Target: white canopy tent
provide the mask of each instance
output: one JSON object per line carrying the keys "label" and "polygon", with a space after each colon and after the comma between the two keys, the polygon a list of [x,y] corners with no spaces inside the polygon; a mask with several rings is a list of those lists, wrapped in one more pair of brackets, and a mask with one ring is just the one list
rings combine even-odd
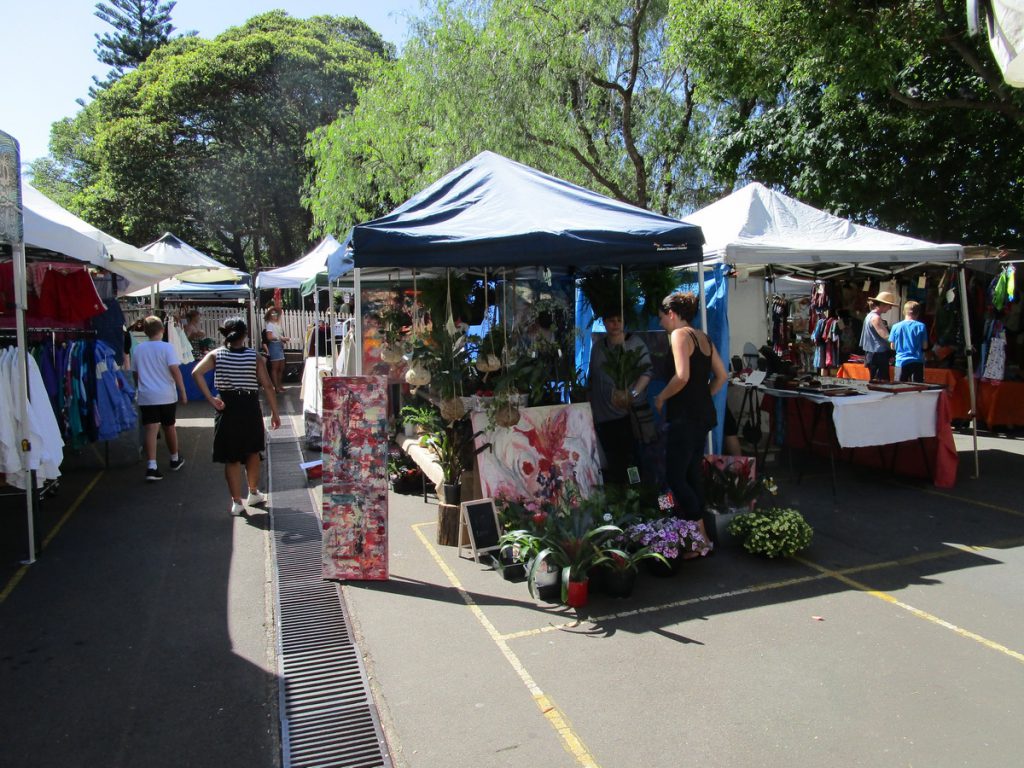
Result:
{"label": "white canopy tent", "polygon": [[[126,290],[131,291],[147,288],[163,279],[193,268],[206,266],[187,254],[150,254],[104,233],[60,206],[27,183],[22,184],[25,246],[50,250],[98,266],[122,277],[128,282]],[[70,237],[68,230],[75,232],[82,237]]]}
{"label": "white canopy tent", "polygon": [[203,294],[208,298],[221,298],[203,287],[207,283],[231,283],[222,287],[224,293],[229,294],[231,298],[249,295],[248,281],[250,276],[246,273],[229,267],[205,254],[168,232],[155,241],[140,249],[162,262],[172,263],[186,260],[192,263],[192,267],[145,289],[134,291],[126,294],[131,297],[143,297],[155,294],[180,296],[191,293]]}
{"label": "white canopy tent", "polygon": [[704,262],[722,262],[732,265],[788,265],[799,271],[813,271],[820,276],[822,266],[837,271],[853,265],[880,264],[879,272],[891,272],[891,265],[926,262],[956,262],[961,258],[962,246],[953,244],[936,244],[863,226],[814,208],[756,182],[752,182],[734,193],[686,217],[684,221],[700,226],[705,235]]}
{"label": "white canopy tent", "polygon": [[330,255],[343,247],[333,236],[328,235],[309,253],[291,264],[279,268],[263,271],[257,274],[255,284],[256,289],[291,288],[300,288],[304,282],[327,270],[327,260]]}
{"label": "white canopy tent", "polygon": [[978,473],[973,366],[963,261],[963,247],[956,244],[937,244],[860,225],[804,204],[755,181],[728,196],[686,217],[685,222],[700,226],[705,236],[704,263],[724,263],[739,267],[782,267],[796,274],[823,278],[854,270],[889,277],[903,270],[929,263],[958,264],[972,419],[975,438],[975,477]]}

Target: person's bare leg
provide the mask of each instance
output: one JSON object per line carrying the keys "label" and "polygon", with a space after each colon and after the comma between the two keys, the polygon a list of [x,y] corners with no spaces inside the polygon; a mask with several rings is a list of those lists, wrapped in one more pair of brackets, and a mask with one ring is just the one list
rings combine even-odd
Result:
{"label": "person's bare leg", "polygon": [[248,487],[250,492],[257,491],[259,484],[261,469],[261,459],[259,453],[248,454],[246,461],[246,471]]}
{"label": "person's bare leg", "polygon": [[225,464],[224,472],[228,487],[233,501],[237,502],[241,502],[242,498],[241,466],[240,462],[231,462]]}
{"label": "person's bare leg", "polygon": [[157,423],[148,424],[144,425],[145,430],[144,435],[144,447],[146,455],[148,461],[156,461],[156,445],[158,432],[161,424]]}
{"label": "person's bare leg", "polygon": [[169,426],[164,426],[164,434],[168,450],[172,457],[178,455],[178,441],[176,432],[176,428],[173,424]]}

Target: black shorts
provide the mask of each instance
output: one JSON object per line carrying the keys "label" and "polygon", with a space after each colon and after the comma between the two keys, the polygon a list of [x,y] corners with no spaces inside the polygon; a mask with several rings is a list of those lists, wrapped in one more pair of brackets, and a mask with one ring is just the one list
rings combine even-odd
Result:
{"label": "black shorts", "polygon": [[155,424],[158,423],[166,427],[174,426],[176,422],[176,402],[160,405],[140,405],[141,419],[143,425]]}

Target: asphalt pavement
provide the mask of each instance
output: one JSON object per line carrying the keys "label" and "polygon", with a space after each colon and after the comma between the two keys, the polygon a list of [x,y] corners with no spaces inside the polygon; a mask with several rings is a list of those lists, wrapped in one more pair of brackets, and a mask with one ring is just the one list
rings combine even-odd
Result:
{"label": "asphalt pavement", "polygon": [[[727,546],[708,558],[688,561],[674,579],[641,578],[632,599],[596,597],[581,611],[536,602],[525,588],[436,543],[436,501],[391,494],[390,581],[341,586],[395,765],[416,768],[466,766],[837,766],[1017,766],[1024,751],[1024,596],[1018,586],[1024,581],[1024,442],[1011,436],[982,439],[981,479],[971,479],[969,457],[962,453],[958,486],[948,491],[842,466],[834,498],[827,463],[813,461],[799,484],[785,460],[770,468],[781,488],[780,501],[798,507],[815,528],[814,543],[798,560],[768,561]],[[212,428],[205,404],[184,406],[180,423],[186,466],[156,485],[144,483],[132,440],[114,446],[106,469],[101,455],[87,450],[69,458],[60,497],[43,513],[46,544],[37,563],[25,568],[7,558],[0,573],[0,766],[280,766],[273,576],[268,515],[230,518],[220,469],[208,461]]]}

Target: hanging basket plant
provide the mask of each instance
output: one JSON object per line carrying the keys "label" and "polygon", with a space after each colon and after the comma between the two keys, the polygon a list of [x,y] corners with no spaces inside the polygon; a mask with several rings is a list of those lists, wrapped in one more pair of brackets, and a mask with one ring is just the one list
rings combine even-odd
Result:
{"label": "hanging basket plant", "polygon": [[501,369],[502,366],[500,358],[496,355],[491,353],[483,354],[479,354],[475,363],[475,367],[482,373],[490,373]]}
{"label": "hanging basket plant", "polygon": [[640,295],[635,282],[632,278],[625,279],[620,288],[620,274],[618,270],[595,270],[584,273],[579,280],[579,288],[584,298],[591,307],[596,317],[615,316],[622,315],[627,322],[635,315],[635,309]]}
{"label": "hanging basket plant", "polygon": [[497,397],[493,413],[493,421],[497,426],[505,428],[510,428],[515,426],[519,423],[521,416],[518,406],[518,394],[511,393],[500,399]]}
{"label": "hanging basket plant", "polygon": [[392,365],[400,363],[403,358],[403,349],[399,346],[386,343],[381,346],[380,357],[383,362]]}
{"label": "hanging basket plant", "polygon": [[457,421],[463,417],[466,413],[465,405],[461,397],[450,397],[442,399],[439,403],[439,409],[444,422],[449,423]]}
{"label": "hanging basket plant", "polygon": [[415,387],[426,386],[430,383],[432,376],[431,372],[423,361],[414,359],[405,373],[405,380],[410,386]]}
{"label": "hanging basket plant", "polygon": [[638,271],[634,273],[639,297],[643,299],[643,306],[642,315],[649,318],[656,318],[664,298],[679,288],[680,277],[669,266]]}

